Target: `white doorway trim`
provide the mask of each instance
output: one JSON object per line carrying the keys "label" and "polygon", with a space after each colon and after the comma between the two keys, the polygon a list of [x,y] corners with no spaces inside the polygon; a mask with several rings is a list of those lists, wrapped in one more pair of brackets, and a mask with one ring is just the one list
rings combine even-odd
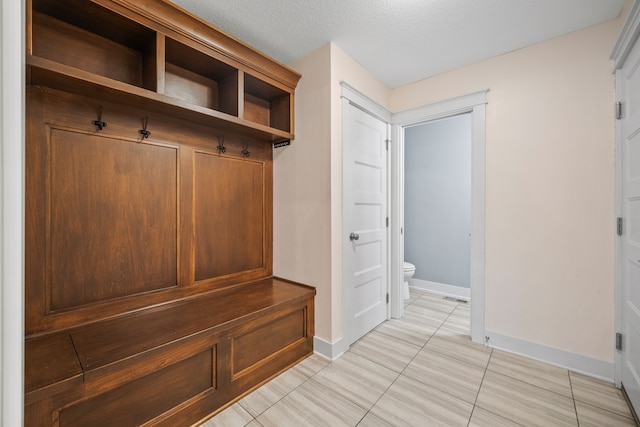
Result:
{"label": "white doorway trim", "polygon": [[[389,124],[391,120],[391,113],[383,107],[346,82],[341,80],[341,94],[343,110],[341,116],[343,119],[345,106],[349,104],[382,121],[387,124],[387,140],[389,137]],[[350,329],[348,324],[346,323],[350,317],[350,294],[346,285],[350,277],[343,259],[342,286],[342,327],[343,337],[338,343],[334,343],[331,351],[332,355],[340,354],[347,350],[351,341],[351,337],[347,336]],[[387,243],[387,253],[385,261],[387,264],[387,273],[386,277],[387,287],[387,293],[390,289],[391,277],[389,268],[391,256],[390,245]],[[389,215],[390,197],[390,174],[387,172],[387,215]],[[390,242],[390,228],[387,228],[387,242]],[[387,307],[387,319],[390,317],[389,308],[389,304]],[[389,171],[389,156],[387,156],[387,171]],[[346,232],[342,229],[341,237]],[[348,254],[343,251],[343,258]],[[344,215],[344,205],[343,207],[343,217]],[[344,223],[344,218],[340,227]],[[344,184],[344,177],[342,181]]]}
{"label": "white doorway trim", "polygon": [[[616,100],[621,100],[624,94],[621,85],[618,81],[624,78],[621,71],[635,44],[640,42],[640,0],[635,0],[610,56],[615,65],[616,89]],[[615,247],[614,303],[614,332],[623,333],[623,239],[616,234]],[[616,120],[615,141],[615,215],[618,219],[623,217],[623,159],[620,155],[623,151],[623,135],[622,120]],[[614,384],[620,389],[622,383],[623,356],[621,351],[615,350],[614,355]]]}
{"label": "white doorway trim", "polygon": [[342,91],[341,92],[341,97],[349,101],[353,105],[373,116],[387,123],[391,123],[392,114],[382,106],[371,99],[354,87],[345,81],[341,81],[340,83]]}
{"label": "white doorway trim", "polygon": [[401,112],[392,114],[391,174],[391,272],[392,276],[391,303],[391,317],[400,318],[404,312],[404,303],[402,296],[404,249],[404,128],[425,122],[470,112],[472,116],[472,175],[471,204],[471,255],[470,278],[471,312],[471,337],[474,342],[485,343],[485,299],[484,295],[485,263],[485,177],[486,173],[485,158],[485,138],[486,96],[488,89],[463,96]]}
{"label": "white doorway trim", "polygon": [[1,243],[0,254],[0,370],[0,425],[9,426],[21,426],[23,422],[23,384],[24,320],[23,295],[24,289],[23,256],[24,252],[23,237],[24,211],[24,128],[25,59],[25,33],[24,2],[9,0],[0,0],[0,94],[1,98],[0,115],[0,236]]}

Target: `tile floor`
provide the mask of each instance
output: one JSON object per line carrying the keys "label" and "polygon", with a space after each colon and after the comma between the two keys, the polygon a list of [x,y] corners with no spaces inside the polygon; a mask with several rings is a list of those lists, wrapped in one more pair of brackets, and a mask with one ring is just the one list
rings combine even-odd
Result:
{"label": "tile floor", "polygon": [[446,300],[440,296],[412,289],[403,320],[388,320],[353,345],[349,351],[332,363],[319,355],[311,356],[204,423],[199,427],[250,427],[351,426],[368,427],[413,426],[636,426],[620,391],[611,384],[556,367],[470,342],[469,335],[469,305]]}

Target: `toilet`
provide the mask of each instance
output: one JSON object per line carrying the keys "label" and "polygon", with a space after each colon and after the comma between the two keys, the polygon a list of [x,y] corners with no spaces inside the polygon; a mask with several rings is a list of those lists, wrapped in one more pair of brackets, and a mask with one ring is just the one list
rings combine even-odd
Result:
{"label": "toilet", "polygon": [[416,268],[414,264],[405,261],[403,264],[404,280],[403,289],[404,299],[409,299],[410,297],[409,286],[409,279],[414,275],[415,271]]}

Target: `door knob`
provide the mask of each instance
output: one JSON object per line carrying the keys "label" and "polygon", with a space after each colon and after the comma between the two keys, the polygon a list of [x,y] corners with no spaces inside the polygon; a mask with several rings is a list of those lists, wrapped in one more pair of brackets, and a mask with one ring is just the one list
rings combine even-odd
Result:
{"label": "door knob", "polygon": [[359,238],[359,235],[356,233],[352,232],[349,237],[350,237],[351,242],[352,241],[356,240],[356,242]]}

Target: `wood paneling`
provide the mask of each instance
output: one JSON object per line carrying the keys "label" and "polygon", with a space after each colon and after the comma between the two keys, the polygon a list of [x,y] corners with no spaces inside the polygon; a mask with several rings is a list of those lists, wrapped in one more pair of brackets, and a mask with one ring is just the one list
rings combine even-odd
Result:
{"label": "wood paneling", "polygon": [[51,265],[50,310],[54,311],[165,288],[177,285],[177,149],[66,130],[50,129],[50,187],[49,192]]}
{"label": "wood paneling", "polygon": [[152,419],[202,393],[215,387],[215,380],[216,362],[215,351],[209,349],[159,371],[90,399],[78,403],[63,409],[59,414],[59,426],[112,426],[116,427],[140,425]]}
{"label": "wood paneling", "polygon": [[264,249],[265,245],[265,185],[264,168],[262,164],[248,159],[234,159],[204,152],[196,152],[194,162],[195,251],[196,251],[195,278],[199,281],[249,270],[265,267]]}
{"label": "wood paneling", "polygon": [[289,345],[306,338],[306,322],[307,314],[304,308],[286,314],[268,322],[262,321],[260,325],[253,329],[233,337],[231,345],[232,363],[232,376],[241,375],[243,371],[262,361],[284,349]]}
{"label": "wood paneling", "polygon": [[[239,213],[223,212],[238,232],[224,227],[213,229],[207,238],[216,240],[221,236],[232,243],[231,253],[236,255],[235,273],[195,281],[195,223],[214,221],[217,216],[208,211],[201,220],[194,213],[195,181],[194,156],[218,145],[223,132],[168,116],[151,115],[149,119],[150,139],[144,139],[138,134],[146,113],[134,107],[104,102],[31,86],[27,98],[28,127],[26,194],[26,296],[28,300],[26,330],[28,336],[110,317],[146,306],[191,296],[200,292],[271,276],[272,208],[271,147],[252,139],[226,135],[224,155],[207,153],[225,164],[230,163],[240,167],[236,179],[214,179],[227,184],[218,185],[205,181],[200,189],[208,197],[223,190],[240,197],[238,204],[249,198],[248,209],[235,207]],[[138,288],[111,287],[119,276],[135,263]],[[78,267],[96,265],[104,270],[95,279],[104,293],[94,295],[82,282],[93,284],[92,268]],[[233,238],[251,230],[255,239],[245,257],[243,243]],[[107,127],[100,132],[93,124],[101,104]],[[163,273],[167,278],[170,269],[172,273],[166,285],[148,278]],[[135,173],[122,175],[122,166],[116,166],[116,161],[128,164]],[[247,159],[240,153],[248,142],[251,154]],[[78,218],[80,206],[85,214],[93,209],[90,217]],[[234,221],[251,222],[249,227],[236,226]],[[241,191],[229,192],[236,185],[244,185]],[[250,261],[245,270],[238,260]],[[149,222],[154,218],[165,222]],[[74,279],[67,284],[67,277]]]}
{"label": "wood paneling", "polygon": [[83,373],[80,363],[77,358],[71,338],[68,333],[61,333],[50,335],[42,339],[25,341],[25,388],[27,401],[35,401],[50,394],[57,394],[82,385],[83,379]]}

